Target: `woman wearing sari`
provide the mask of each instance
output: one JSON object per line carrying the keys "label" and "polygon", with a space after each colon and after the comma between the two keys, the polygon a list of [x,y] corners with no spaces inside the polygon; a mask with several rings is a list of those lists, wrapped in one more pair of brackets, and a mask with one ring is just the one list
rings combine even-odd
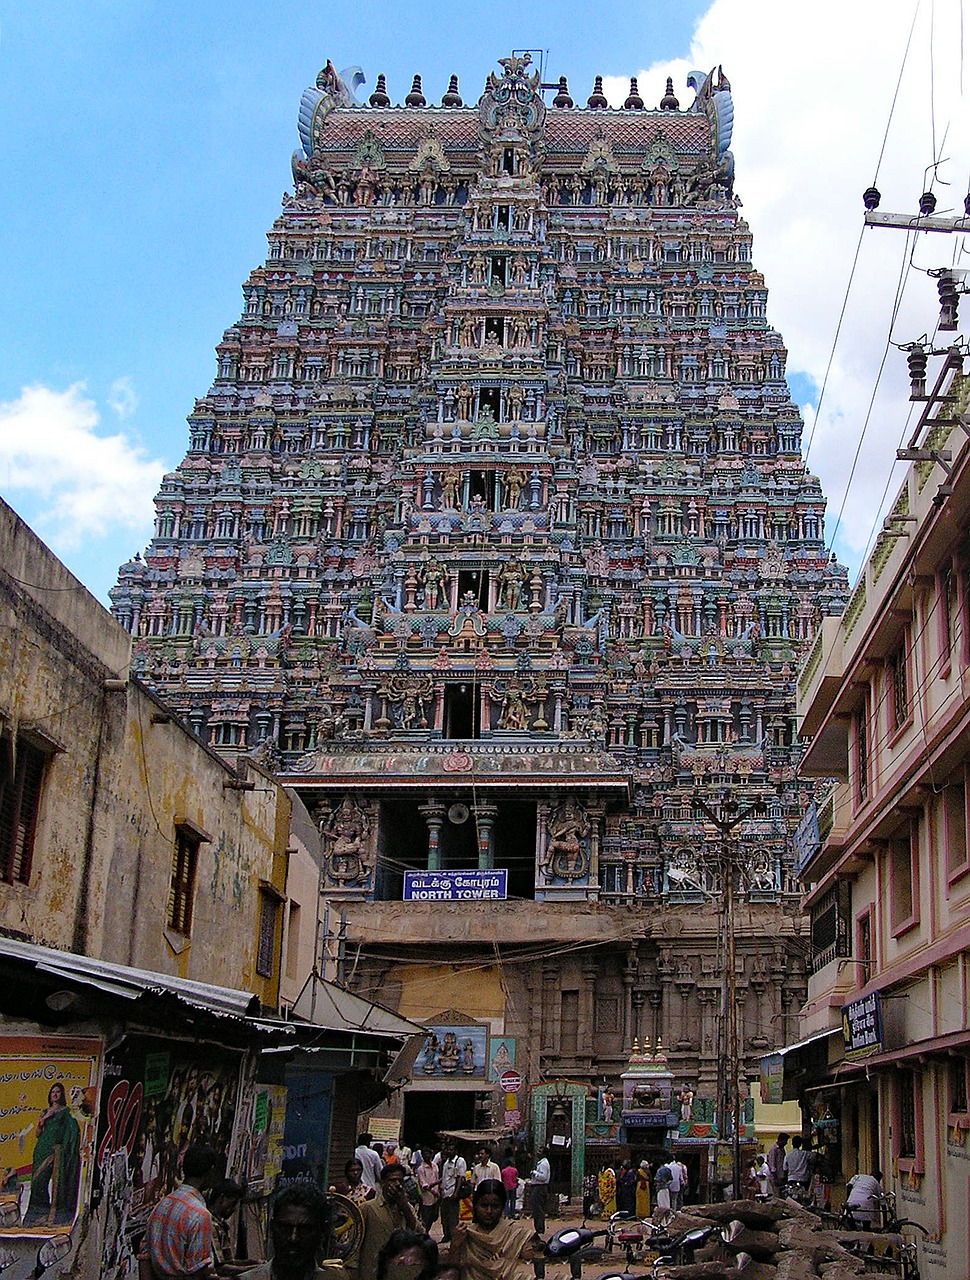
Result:
{"label": "woman wearing sari", "polygon": [[454,1230],[446,1263],[460,1267],[462,1280],[532,1280],[533,1272],[532,1261],[542,1256],[541,1242],[534,1246],[535,1236],[531,1223],[526,1220],[513,1220],[503,1217],[505,1193],[502,1183],[497,1180],[484,1180],[477,1185],[472,1196],[472,1222],[458,1224]]}
{"label": "woman wearing sari", "polygon": [[65,1225],[73,1222],[77,1206],[80,1169],[80,1128],[68,1107],[64,1085],[56,1081],[48,1092],[48,1107],[38,1118],[32,1164],[29,1201],[23,1225]]}

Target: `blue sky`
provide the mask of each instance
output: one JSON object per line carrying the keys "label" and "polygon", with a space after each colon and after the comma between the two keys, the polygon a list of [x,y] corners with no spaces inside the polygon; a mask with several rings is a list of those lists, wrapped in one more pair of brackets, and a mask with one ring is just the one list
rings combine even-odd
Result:
{"label": "blue sky", "polygon": [[[329,57],[338,68],[358,63],[366,74],[365,98],[383,70],[392,100],[401,101],[419,72],[428,98],[439,98],[456,72],[466,101],[475,100],[489,71],[512,47],[547,50],[546,79],[567,75],[574,98],[586,98],[598,72],[621,101],[632,73],[647,100],[659,101],[667,73],[686,107],[685,71],[722,61],[734,87],[737,187],[755,235],[755,260],[769,283],[769,316],[786,337],[795,396],[810,418],[826,368],[861,219],[860,192],[871,180],[916,2],[858,0],[850,7],[820,0],[809,15],[772,0],[712,0],[708,3],[412,3],[156,3],[50,0],[0,6],[0,162],[5,179],[0,234],[5,250],[0,312],[0,493],[103,602],[120,563],[150,540],[153,496],[162,474],[180,461],[187,441],[185,416],[213,378],[213,347],[240,312],[242,281],[265,258],[265,236],[289,182],[300,94]],[[902,238],[886,241],[863,254],[810,459],[828,493],[840,556],[857,563],[878,511],[896,438],[871,428],[850,488],[847,441],[860,437],[891,309]],[[943,167],[960,205],[966,188],[965,120],[951,30],[920,13],[879,185],[896,204],[915,207],[934,138],[960,158]],[[918,333],[933,327],[936,294],[918,268],[936,263],[942,246],[924,264],[916,253],[911,296]],[[889,363],[880,389],[901,432],[899,361]],[[925,85],[932,51],[937,90],[928,112]]]}

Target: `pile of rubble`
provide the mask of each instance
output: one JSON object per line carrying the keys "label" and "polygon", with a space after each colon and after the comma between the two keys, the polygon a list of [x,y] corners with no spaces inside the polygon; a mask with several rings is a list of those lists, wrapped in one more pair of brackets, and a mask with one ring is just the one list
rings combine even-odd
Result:
{"label": "pile of rubble", "polygon": [[656,1272],[658,1280],[738,1280],[739,1274],[746,1280],[844,1280],[867,1273],[864,1253],[879,1253],[902,1244],[900,1237],[832,1226],[791,1199],[765,1201],[739,1201],[691,1207],[674,1215],[667,1228],[672,1236],[713,1225],[717,1228],[703,1245],[694,1251],[692,1261],[683,1265],[660,1264]]}

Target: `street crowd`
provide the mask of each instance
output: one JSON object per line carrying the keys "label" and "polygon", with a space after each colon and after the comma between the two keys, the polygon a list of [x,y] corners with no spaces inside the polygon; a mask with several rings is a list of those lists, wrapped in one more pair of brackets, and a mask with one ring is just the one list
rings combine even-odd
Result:
{"label": "street crowd", "polygon": [[331,1236],[332,1218],[329,1199],[311,1182],[289,1185],[274,1198],[270,1223],[271,1261],[258,1263],[234,1257],[228,1221],[243,1194],[238,1184],[215,1180],[220,1163],[217,1153],[208,1147],[190,1147],[183,1160],[182,1184],[157,1205],[150,1218],[140,1258],[140,1280],[214,1280],[221,1276],[240,1276],[250,1280],[527,1280],[543,1274],[542,1236],[545,1232],[551,1169],[546,1149],[540,1150],[532,1163],[523,1149],[511,1145],[496,1160],[489,1145],[479,1147],[471,1164],[458,1154],[456,1140],[445,1136],[438,1151],[372,1143],[371,1135],[363,1132],[340,1180],[328,1189],[357,1204],[363,1227],[358,1246],[346,1258],[319,1266],[316,1259]]}
{"label": "street crowd", "polygon": [[[484,1142],[466,1162],[454,1137],[444,1135],[439,1150],[375,1143],[365,1131],[330,1192],[350,1200],[359,1210],[362,1227],[344,1256],[320,1266],[317,1258],[335,1241],[332,1202],[311,1181],[291,1184],[275,1195],[269,1226],[271,1261],[257,1262],[236,1257],[229,1222],[244,1193],[236,1183],[216,1179],[222,1160],[213,1148],[192,1145],[183,1156],[182,1184],[152,1211],[140,1259],[140,1280],[210,1280],[237,1275],[249,1280],[527,1280],[545,1275],[543,1248],[547,1219],[559,1206],[550,1204],[551,1168],[547,1147],[534,1155],[512,1141],[497,1154]],[[680,1210],[689,1191],[688,1169],[674,1154],[668,1160],[604,1166],[588,1185],[583,1214],[608,1217],[615,1212],[639,1218]],[[812,1181],[812,1157],[801,1138],[782,1133],[767,1153],[748,1164],[742,1196],[765,1196],[806,1192]],[[873,1221],[882,1191],[880,1171],[858,1175],[850,1182],[848,1203],[858,1222]]]}

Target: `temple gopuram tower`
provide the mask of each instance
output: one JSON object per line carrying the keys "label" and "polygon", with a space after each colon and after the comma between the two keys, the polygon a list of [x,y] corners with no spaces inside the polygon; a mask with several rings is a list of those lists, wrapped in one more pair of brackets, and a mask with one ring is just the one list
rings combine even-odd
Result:
{"label": "temple gopuram tower", "polygon": [[[622,1107],[602,1109],[603,1092],[619,1095],[634,1041],[663,1046],[662,1064],[689,1101],[676,1122],[685,1146],[717,1136],[728,987],[736,1003],[742,1075],[755,1078],[760,1055],[791,1040],[806,985],[792,839],[808,799],[795,777],[793,675],[822,615],[842,612],[847,575],[824,550],[822,490],[800,457],[801,422],[785,380],[786,348],[766,319],[766,290],[733,189],[731,89],[720,71],[694,78],[693,101],[682,110],[670,82],[658,108],[646,107],[634,81],[623,108],[610,110],[598,82],[585,106],[539,82],[527,56],[502,58],[477,102],[464,106],[455,78],[438,106],[427,102],[419,79],[396,107],[381,76],[366,106],[329,63],[301,102],[293,188],[269,234],[268,259],[245,281],[243,313],[218,342],[215,380],[189,416],[189,452],[161,486],[151,547],[121,569],[112,611],[135,638],[135,669],[218,752],[255,755],[298,791],[319,824],[325,844],[324,890],[347,984],[433,1028],[404,1097],[405,1138],[502,1119],[503,1098],[487,1079],[492,1059],[517,1071],[590,1144],[616,1141]],[[725,975],[724,875],[734,877],[735,972]],[[592,1090],[577,1122],[575,1094],[542,1083],[561,1079]]]}

